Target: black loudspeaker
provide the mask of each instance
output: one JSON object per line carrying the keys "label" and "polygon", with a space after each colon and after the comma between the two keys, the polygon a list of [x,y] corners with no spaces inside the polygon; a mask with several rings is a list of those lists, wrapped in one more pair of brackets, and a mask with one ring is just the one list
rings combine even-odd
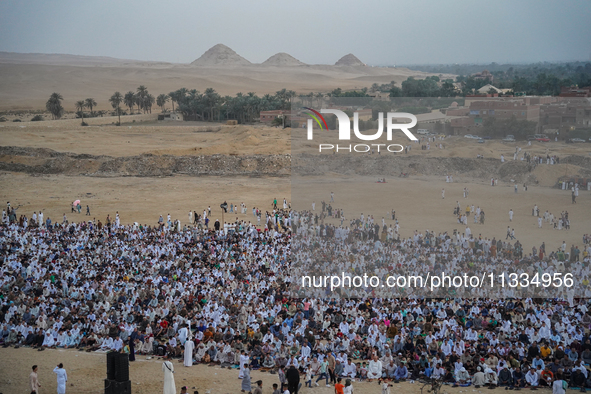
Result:
{"label": "black loudspeaker", "polygon": [[113,380],[119,382],[125,382],[129,380],[129,359],[128,355],[123,353],[112,352],[107,354],[107,380]]}
{"label": "black loudspeaker", "polygon": [[110,380],[115,380],[115,370],[116,358],[118,357],[118,353],[114,352],[110,352],[106,354],[107,358],[107,379]]}
{"label": "black loudspeaker", "polygon": [[113,380],[105,379],[105,394],[131,394],[131,381],[119,382]]}

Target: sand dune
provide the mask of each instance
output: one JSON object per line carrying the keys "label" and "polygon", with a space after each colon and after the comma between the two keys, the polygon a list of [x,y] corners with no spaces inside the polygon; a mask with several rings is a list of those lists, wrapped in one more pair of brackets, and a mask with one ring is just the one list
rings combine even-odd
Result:
{"label": "sand dune", "polygon": [[122,59],[79,57],[68,55],[19,54],[0,53],[0,111],[17,110],[43,110],[50,94],[57,91],[64,96],[64,106],[67,111],[74,111],[74,102],[92,96],[98,103],[97,110],[112,110],[107,100],[115,91],[126,92],[130,90],[135,91],[139,85],[146,85],[152,94],[168,93],[182,87],[203,91],[210,86],[223,95],[233,95],[239,92],[254,92],[260,95],[272,93],[285,88],[301,93],[328,91],[339,87],[343,89],[358,89],[370,87],[372,83],[386,83],[394,80],[399,84],[410,76],[423,77],[430,74],[405,69],[359,66],[300,65],[279,67],[275,66],[246,64],[237,66],[220,66],[215,57],[204,59],[205,66],[120,60]]}

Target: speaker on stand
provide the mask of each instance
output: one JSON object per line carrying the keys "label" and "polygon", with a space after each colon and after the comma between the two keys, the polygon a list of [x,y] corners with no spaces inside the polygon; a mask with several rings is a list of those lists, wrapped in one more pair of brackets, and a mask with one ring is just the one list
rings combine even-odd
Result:
{"label": "speaker on stand", "polygon": [[107,379],[105,379],[105,394],[131,394],[131,383],[129,379],[129,358],[126,353],[111,352],[107,354]]}

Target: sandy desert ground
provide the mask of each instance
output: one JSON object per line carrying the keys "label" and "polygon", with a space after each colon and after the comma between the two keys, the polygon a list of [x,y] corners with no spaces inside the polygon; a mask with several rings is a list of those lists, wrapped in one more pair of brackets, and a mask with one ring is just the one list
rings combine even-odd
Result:
{"label": "sandy desert ground", "polygon": [[256,65],[236,66],[197,66],[182,64],[140,62],[117,59],[69,56],[60,61],[38,54],[20,54],[16,57],[6,53],[0,53],[0,111],[34,109],[43,109],[48,98],[54,91],[63,94],[65,110],[73,111],[75,101],[89,97],[95,98],[98,103],[97,110],[112,110],[107,100],[115,91],[126,92],[130,90],[135,91],[138,86],[144,85],[156,96],[161,93],[168,93],[182,87],[203,91],[207,88],[213,88],[222,95],[233,95],[239,92],[254,92],[261,95],[288,88],[302,94],[329,91],[339,87],[343,89],[360,89],[376,83],[382,84],[396,81],[399,85],[410,76],[423,77],[428,74],[403,68],[391,68],[360,66],[342,66],[338,67],[325,65],[279,66]]}
{"label": "sandy desert ground", "polygon": [[[31,349],[0,348],[0,356],[2,360],[12,360],[9,374],[4,364],[0,374],[0,392],[7,394],[27,393],[28,381],[31,366],[36,363],[39,367],[39,377],[41,385],[41,394],[54,393],[57,387],[55,375],[52,371],[56,364],[63,363],[68,375],[67,394],[104,394],[104,380],[106,376],[106,357],[104,353],[90,353],[73,350],[48,350],[41,352]],[[217,366],[196,365],[188,368],[174,360],[176,388],[179,394],[181,386],[187,386],[191,394],[196,390],[201,394],[229,394],[240,393],[241,380],[238,379],[238,370],[223,369]],[[147,360],[145,356],[136,356],[136,361],[130,365],[130,376],[133,394],[152,394],[161,393],[163,383],[162,360],[155,359]],[[263,381],[263,393],[272,394],[272,384],[279,382],[277,375],[253,370],[251,375],[253,383],[259,379]],[[377,383],[357,382],[353,384],[356,393],[378,394],[382,391]],[[395,385],[396,392],[402,394],[418,394],[422,385],[418,382],[413,384],[407,382]],[[308,388],[301,387],[300,393],[333,394],[335,388],[322,385],[318,387]],[[442,394],[472,392],[471,389],[444,387]],[[474,394],[481,394],[484,390],[474,390]]]}

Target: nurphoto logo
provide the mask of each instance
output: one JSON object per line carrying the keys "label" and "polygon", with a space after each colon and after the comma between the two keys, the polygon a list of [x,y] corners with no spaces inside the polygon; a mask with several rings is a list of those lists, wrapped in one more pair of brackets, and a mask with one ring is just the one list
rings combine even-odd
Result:
{"label": "nurphoto logo", "polygon": [[[309,115],[313,118],[307,120],[307,140],[313,140],[313,120],[315,120],[321,130],[328,129],[327,123],[322,114],[334,114],[338,122],[338,136],[339,140],[343,141],[351,140],[351,122],[349,116],[344,111],[336,109],[321,109],[320,112],[304,106],[305,110],[310,111]],[[408,113],[388,112],[386,118],[386,137],[388,141],[392,140],[393,130],[401,130],[411,141],[419,141],[409,129],[417,125],[417,119],[415,115]],[[361,144],[349,145],[319,144],[319,152],[326,150],[330,150],[362,153],[371,151],[372,147],[377,148],[378,152],[383,148],[390,152],[402,152],[405,148],[399,144]],[[376,132],[372,134],[364,134],[359,131],[359,112],[353,112],[353,132],[356,138],[363,141],[375,141],[381,138],[384,132],[384,113],[380,112],[378,118],[378,128]],[[400,122],[410,119],[410,122]]]}

